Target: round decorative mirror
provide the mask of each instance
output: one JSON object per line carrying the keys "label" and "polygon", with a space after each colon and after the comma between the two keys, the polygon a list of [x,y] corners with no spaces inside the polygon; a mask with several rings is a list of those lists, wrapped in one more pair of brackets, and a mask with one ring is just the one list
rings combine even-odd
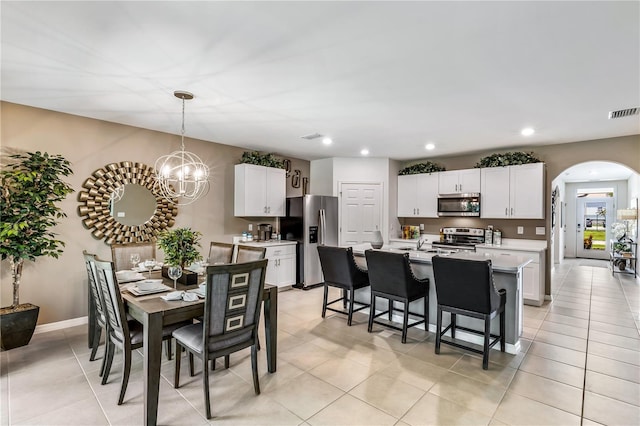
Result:
{"label": "round decorative mirror", "polygon": [[83,225],[92,231],[93,236],[98,239],[105,239],[106,244],[153,241],[159,232],[174,225],[178,211],[177,207],[162,197],[154,188],[155,174],[153,169],[145,164],[125,161],[118,163],[111,163],[96,171],[82,185],[87,191],[80,191],[78,198],[79,203],[78,214],[83,218]]}
{"label": "round decorative mirror", "polygon": [[156,199],[151,190],[139,184],[130,183],[121,186],[112,194],[111,199],[110,214],[116,221],[124,225],[135,226],[147,223],[154,215],[156,208]]}

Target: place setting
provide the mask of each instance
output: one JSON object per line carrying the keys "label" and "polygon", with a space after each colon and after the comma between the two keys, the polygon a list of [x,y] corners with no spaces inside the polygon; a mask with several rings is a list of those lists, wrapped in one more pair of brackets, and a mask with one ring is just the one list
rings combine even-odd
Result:
{"label": "place setting", "polygon": [[141,296],[158,293],[170,291],[172,290],[172,288],[164,284],[162,279],[143,279],[142,281],[138,281],[134,283],[130,283],[125,289],[135,296]]}

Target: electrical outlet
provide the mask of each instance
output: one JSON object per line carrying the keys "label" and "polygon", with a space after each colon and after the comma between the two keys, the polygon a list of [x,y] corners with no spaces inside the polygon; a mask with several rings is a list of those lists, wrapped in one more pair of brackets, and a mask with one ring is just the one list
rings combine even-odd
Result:
{"label": "electrical outlet", "polygon": [[521,235],[524,234],[524,227],[522,226],[518,226],[517,229],[517,234]]}
{"label": "electrical outlet", "polygon": [[248,224],[248,230],[251,231],[253,230],[253,224]]}
{"label": "electrical outlet", "polygon": [[545,227],[536,227],[536,235],[545,235]]}
{"label": "electrical outlet", "polygon": [[419,226],[419,229],[422,231],[424,231],[425,227],[424,228],[424,224],[421,223]]}

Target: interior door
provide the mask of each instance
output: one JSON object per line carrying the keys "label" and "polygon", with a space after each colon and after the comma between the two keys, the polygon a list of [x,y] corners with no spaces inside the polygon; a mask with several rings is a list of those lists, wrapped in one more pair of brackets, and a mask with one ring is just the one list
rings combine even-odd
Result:
{"label": "interior door", "polygon": [[342,183],[340,189],[340,201],[341,207],[340,218],[340,245],[346,246],[365,242],[369,242],[373,240],[373,232],[382,229],[381,218],[382,216],[381,211],[382,205],[381,201],[382,187],[381,183]]}
{"label": "interior door", "polygon": [[576,201],[576,230],[577,234],[576,243],[576,253],[577,257],[597,259],[609,259],[609,251],[608,242],[610,238],[610,226],[613,222],[613,198],[609,197],[596,198],[594,197],[579,197]]}

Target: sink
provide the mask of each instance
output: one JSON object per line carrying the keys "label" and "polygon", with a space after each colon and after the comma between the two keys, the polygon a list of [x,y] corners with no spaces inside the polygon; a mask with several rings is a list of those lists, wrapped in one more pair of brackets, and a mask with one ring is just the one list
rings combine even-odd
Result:
{"label": "sink", "polygon": [[424,248],[418,249],[415,247],[399,247],[401,248],[396,248],[397,250],[408,251],[418,251],[428,253],[437,253],[440,251],[437,249],[433,249],[429,248],[425,249]]}

